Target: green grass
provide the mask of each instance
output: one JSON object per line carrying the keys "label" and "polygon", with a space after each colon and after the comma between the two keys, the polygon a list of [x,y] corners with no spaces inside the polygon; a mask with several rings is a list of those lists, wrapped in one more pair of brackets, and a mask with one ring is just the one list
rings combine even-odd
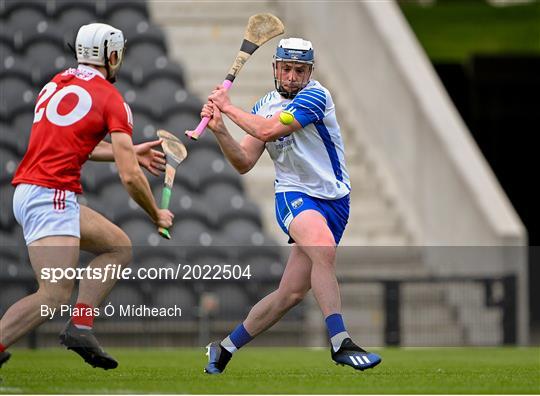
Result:
{"label": "green grass", "polygon": [[403,1],[400,7],[415,33],[431,59],[437,61],[451,61],[462,62],[468,59],[471,54],[528,53],[540,54],[540,0],[532,3],[502,7],[492,7],[484,1],[455,1],[439,1],[433,6],[423,7],[413,2]]}
{"label": "green grass", "polygon": [[402,394],[431,393],[443,394],[454,393],[482,394],[493,393],[540,393],[540,350],[536,348],[450,348],[380,349],[384,361],[374,369],[363,372],[357,372],[347,367],[336,366],[329,361],[329,351],[298,348],[247,348],[236,355],[225,373],[216,377],[203,374],[205,358],[203,349],[180,348],[176,349],[114,349],[110,351],[120,360],[120,368],[107,372],[87,366],[73,353],[58,349],[45,349],[37,351],[15,350],[11,361],[0,370],[0,393],[101,393],[217,393],[221,394],[256,393],[264,394],[273,393],[332,394],[379,393]]}

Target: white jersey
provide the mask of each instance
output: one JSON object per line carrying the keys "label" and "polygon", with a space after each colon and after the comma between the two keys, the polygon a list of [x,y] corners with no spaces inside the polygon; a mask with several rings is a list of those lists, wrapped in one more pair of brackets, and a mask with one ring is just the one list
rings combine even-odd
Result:
{"label": "white jersey", "polygon": [[350,191],[350,179],[345,163],[344,148],[339,126],[335,114],[335,107],[329,91],[318,82],[312,80],[292,99],[285,99],[275,90],[262,97],[253,107],[252,113],[270,119],[275,113],[285,110],[291,111],[303,128],[287,136],[282,137],[273,142],[266,142],[266,148],[274,163],[276,173],[275,192],[300,191],[317,198],[326,199],[338,199],[347,195]]}

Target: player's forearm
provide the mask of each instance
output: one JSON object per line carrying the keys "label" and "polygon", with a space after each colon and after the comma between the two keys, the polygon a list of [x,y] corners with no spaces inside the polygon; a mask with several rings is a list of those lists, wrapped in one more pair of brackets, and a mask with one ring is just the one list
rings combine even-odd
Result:
{"label": "player's forearm", "polygon": [[233,105],[222,108],[222,112],[226,114],[232,121],[248,134],[262,141],[266,142],[271,140],[273,135],[272,131],[273,123],[268,119],[246,112],[239,108]]}
{"label": "player's forearm", "polygon": [[132,199],[141,207],[145,210],[154,222],[156,222],[158,218],[158,208],[153,196],[149,183],[140,168],[137,168],[136,171],[131,172],[128,176],[121,176],[121,180]]}
{"label": "player's forearm", "polygon": [[92,161],[101,162],[110,162],[114,161],[114,157],[112,148],[112,144],[105,141],[101,141],[94,149],[88,158]]}
{"label": "player's forearm", "polygon": [[238,142],[234,139],[226,128],[225,129],[214,132],[221,150],[229,162],[239,173],[243,174],[250,170],[252,166],[251,165],[248,157],[245,151]]}

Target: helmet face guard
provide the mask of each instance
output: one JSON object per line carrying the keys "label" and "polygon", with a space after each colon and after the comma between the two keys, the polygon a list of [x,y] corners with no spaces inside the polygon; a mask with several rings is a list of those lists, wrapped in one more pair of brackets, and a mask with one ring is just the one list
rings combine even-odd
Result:
{"label": "helmet face guard", "polygon": [[[291,99],[308,84],[314,67],[314,53],[311,42],[298,38],[282,39],[277,48],[273,63],[274,81],[275,87],[279,94],[284,98]],[[293,90],[284,88],[283,69],[284,63],[290,64],[294,67],[297,64],[305,64],[309,65],[307,72],[301,81],[297,83]],[[282,63],[280,68],[278,63]]]}

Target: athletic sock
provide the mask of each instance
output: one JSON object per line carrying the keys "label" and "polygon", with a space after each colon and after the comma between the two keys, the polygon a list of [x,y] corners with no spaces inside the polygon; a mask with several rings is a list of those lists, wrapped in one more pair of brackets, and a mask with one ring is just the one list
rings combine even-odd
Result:
{"label": "athletic sock", "polygon": [[71,319],[74,326],[80,329],[85,329],[89,330],[93,328],[94,315],[93,314],[93,307],[89,305],[82,303],[77,303],[74,308],[73,315]]}
{"label": "athletic sock", "polygon": [[4,352],[6,349],[7,348],[3,345],[5,344],[0,343],[0,353]]}
{"label": "athletic sock", "polygon": [[221,345],[224,349],[225,348],[228,352],[233,353],[252,340],[253,338],[247,331],[242,323],[236,327],[226,338],[222,340]]}
{"label": "athletic sock", "polygon": [[343,320],[342,315],[338,313],[330,315],[325,319],[329,338],[334,352],[339,349],[344,339],[351,337],[346,330]]}

